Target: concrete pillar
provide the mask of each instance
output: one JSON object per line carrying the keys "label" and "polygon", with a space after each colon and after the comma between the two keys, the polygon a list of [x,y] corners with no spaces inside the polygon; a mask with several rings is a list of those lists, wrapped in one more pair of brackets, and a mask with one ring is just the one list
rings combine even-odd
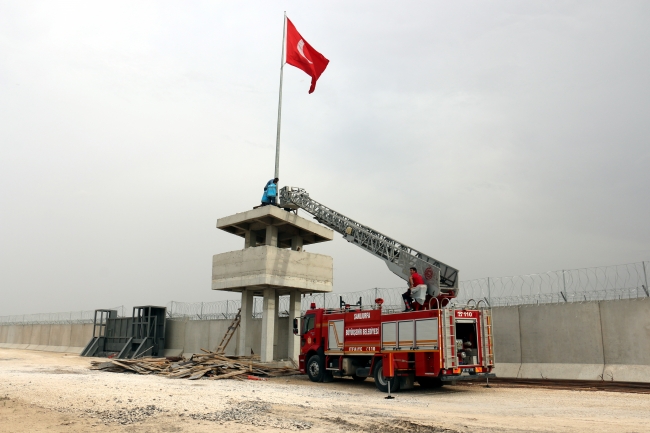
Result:
{"label": "concrete pillar", "polygon": [[248,332],[251,328],[249,325],[252,319],[253,305],[253,298],[254,292],[251,290],[245,290],[242,292],[241,307],[241,318],[238,343],[237,348],[237,356],[250,356],[251,352],[251,347],[248,337],[247,339]]}
{"label": "concrete pillar", "polygon": [[266,236],[265,245],[268,246],[278,247],[278,228],[279,227],[270,225],[266,227]]}
{"label": "concrete pillar", "polygon": [[278,352],[279,334],[279,317],[280,309],[279,294],[276,290],[275,294],[274,299],[276,307],[275,317],[274,321],[273,354],[273,360],[281,359],[284,355]]}
{"label": "concrete pillar", "polygon": [[293,334],[293,320],[301,315],[301,296],[299,290],[294,290],[290,292],[289,313],[289,320],[288,329],[286,330],[288,337],[288,358],[292,359],[297,365],[300,349],[300,344],[299,339],[300,337]]}
{"label": "concrete pillar", "polygon": [[256,247],[256,234],[253,230],[249,230],[245,232],[245,244],[244,248],[255,247]]}
{"label": "concrete pillar", "polygon": [[291,237],[291,249],[295,251],[302,251],[303,249],[303,239],[300,235],[296,235]]}
{"label": "concrete pillar", "polygon": [[260,358],[261,362],[271,362],[273,359],[273,341],[276,317],[277,313],[275,294],[275,289],[271,288],[268,288],[264,290],[262,321],[261,350]]}

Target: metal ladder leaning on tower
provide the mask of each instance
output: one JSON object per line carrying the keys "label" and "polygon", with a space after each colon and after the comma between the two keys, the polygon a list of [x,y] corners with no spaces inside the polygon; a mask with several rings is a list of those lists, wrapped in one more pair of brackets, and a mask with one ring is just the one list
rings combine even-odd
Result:
{"label": "metal ladder leaning on tower", "polygon": [[235,333],[241,322],[241,308],[239,308],[235,317],[229,326],[220,343],[216,350],[216,353],[223,354],[227,346]]}

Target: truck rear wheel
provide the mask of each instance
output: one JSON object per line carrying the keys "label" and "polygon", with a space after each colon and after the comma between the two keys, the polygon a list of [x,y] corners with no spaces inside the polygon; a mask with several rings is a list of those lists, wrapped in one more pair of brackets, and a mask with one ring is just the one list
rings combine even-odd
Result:
{"label": "truck rear wheel", "polygon": [[325,370],[324,364],[319,355],[313,355],[308,361],[306,368],[307,375],[312,382],[322,382]]}
{"label": "truck rear wheel", "polygon": [[386,378],[383,373],[383,360],[379,360],[375,366],[373,375],[376,387],[382,392],[388,392],[388,386],[390,382],[390,392],[397,392],[399,389],[399,378],[396,376],[390,379]]}

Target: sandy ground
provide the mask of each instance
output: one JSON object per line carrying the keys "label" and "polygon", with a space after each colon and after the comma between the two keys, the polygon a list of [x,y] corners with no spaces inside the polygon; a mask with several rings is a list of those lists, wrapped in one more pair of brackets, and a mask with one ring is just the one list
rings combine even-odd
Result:
{"label": "sandy ground", "polygon": [[398,433],[409,432],[644,432],[650,431],[650,395],[602,392],[494,387],[487,389],[478,384],[471,386],[447,386],[439,390],[412,390],[396,394],[395,400],[386,400],[370,379],[363,383],[341,380],[326,384],[313,384],[304,375],[267,381],[203,380],[194,381],[88,370],[90,359],[74,355],[6,349],[0,349],[0,432],[89,432],[110,430],[114,432],[272,432],[305,430],[316,433],[357,431]]}

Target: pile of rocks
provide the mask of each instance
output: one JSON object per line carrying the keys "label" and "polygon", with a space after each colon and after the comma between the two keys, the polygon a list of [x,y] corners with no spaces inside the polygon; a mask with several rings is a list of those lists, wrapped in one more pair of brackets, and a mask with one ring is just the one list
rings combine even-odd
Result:
{"label": "pile of rocks", "polygon": [[97,418],[102,422],[106,424],[114,423],[123,425],[130,424],[142,421],[148,418],[168,411],[166,411],[154,405],[148,405],[144,407],[140,407],[120,408],[112,410],[103,410],[99,411],[88,409],[85,411],[86,415],[93,418]]}

